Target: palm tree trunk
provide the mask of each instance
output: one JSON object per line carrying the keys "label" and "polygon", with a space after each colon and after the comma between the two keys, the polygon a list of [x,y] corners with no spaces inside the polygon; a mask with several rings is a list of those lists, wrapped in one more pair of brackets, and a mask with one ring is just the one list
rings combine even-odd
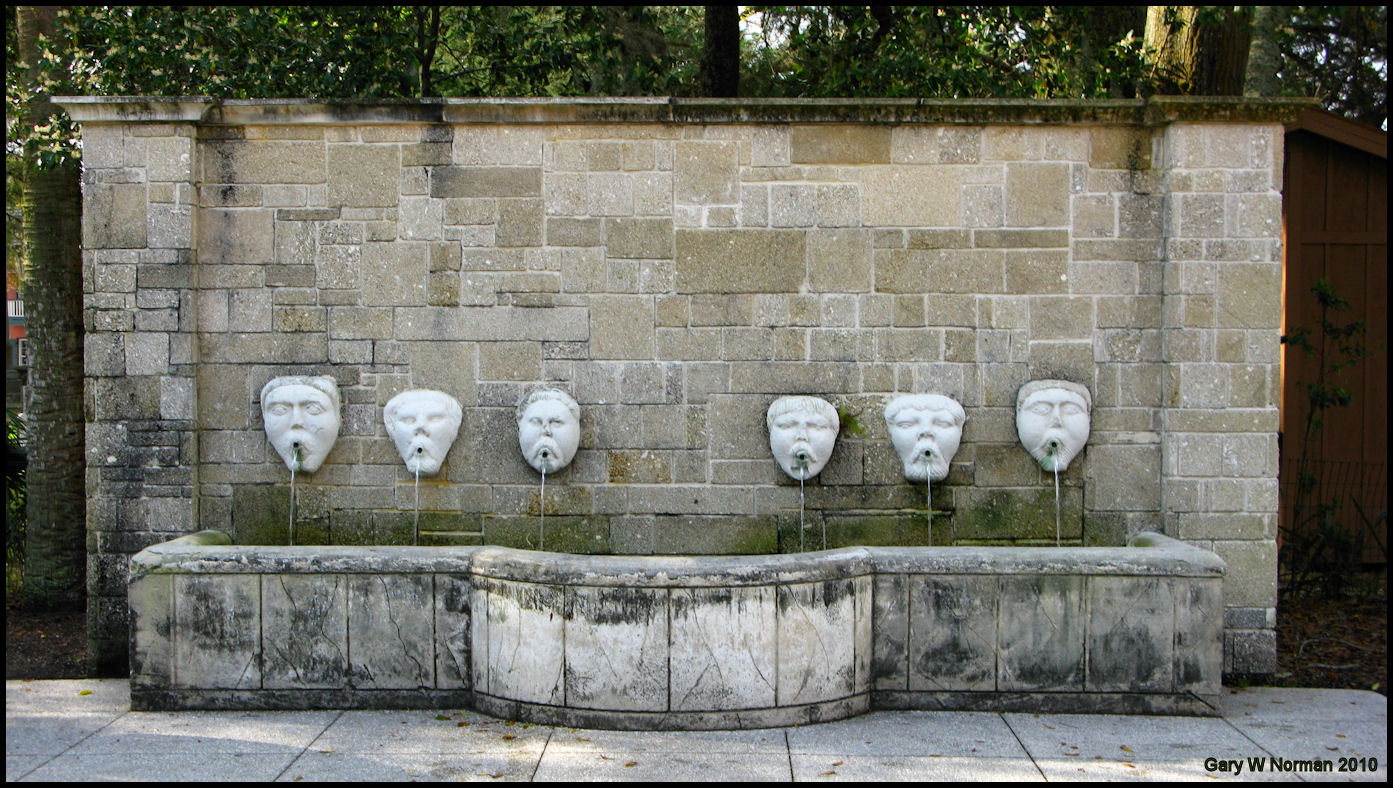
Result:
{"label": "palm tree trunk", "polygon": [[[32,356],[24,399],[28,433],[26,565],[23,589],[24,604],[33,610],[81,607],[85,596],[86,565],[84,372],[80,170],[75,163],[45,168],[28,159],[24,169],[24,238],[26,273],[23,286]],[[32,68],[37,59],[37,37],[55,34],[57,7],[21,7],[18,12],[18,39],[21,62]],[[46,94],[33,97],[22,116],[27,128],[49,119],[54,110]]]}

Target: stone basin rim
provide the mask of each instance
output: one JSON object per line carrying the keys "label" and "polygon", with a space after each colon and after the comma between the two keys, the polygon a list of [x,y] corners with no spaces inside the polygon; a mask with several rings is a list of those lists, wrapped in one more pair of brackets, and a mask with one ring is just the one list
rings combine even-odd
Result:
{"label": "stone basin rim", "polygon": [[1157,533],[1141,533],[1126,547],[846,547],[814,552],[753,555],[651,555],[631,556],[555,553],[494,546],[278,546],[236,545],[221,531],[203,531],[147,548],[131,559],[131,577],[176,572],[203,574],[441,573],[474,575],[483,578],[566,585],[638,587],[745,586],[826,581],[880,574],[991,575],[1024,571],[1052,575],[1224,577],[1225,561],[1210,552]]}

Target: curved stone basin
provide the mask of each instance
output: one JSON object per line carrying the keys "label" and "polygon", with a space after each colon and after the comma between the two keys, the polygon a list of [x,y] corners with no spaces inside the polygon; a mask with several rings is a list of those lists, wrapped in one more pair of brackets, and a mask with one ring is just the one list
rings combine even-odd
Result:
{"label": "curved stone basin", "polygon": [[1220,688],[1223,562],[1211,553],[1156,534],[1143,534],[1127,548],[849,548],[822,552],[741,557],[581,556],[488,547],[240,547],[212,530],[149,548],[131,559],[133,709],[467,707],[513,719],[574,726],[643,729],[764,727],[840,719],[875,708],[1153,712],[1210,715]]}

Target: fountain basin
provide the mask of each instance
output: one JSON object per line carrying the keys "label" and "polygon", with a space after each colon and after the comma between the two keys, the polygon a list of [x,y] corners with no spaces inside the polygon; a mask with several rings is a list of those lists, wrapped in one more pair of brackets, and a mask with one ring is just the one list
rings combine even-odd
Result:
{"label": "fountain basin", "polygon": [[748,557],[580,556],[489,547],[237,547],[221,532],[205,531],[148,548],[132,558],[130,574],[132,709],[465,708],[536,723],[624,729],[728,729],[802,724],[846,718],[875,708],[1154,713],[1212,716],[1221,684],[1223,561],[1209,552],[1157,534],[1142,534],[1125,548],[862,548]]}

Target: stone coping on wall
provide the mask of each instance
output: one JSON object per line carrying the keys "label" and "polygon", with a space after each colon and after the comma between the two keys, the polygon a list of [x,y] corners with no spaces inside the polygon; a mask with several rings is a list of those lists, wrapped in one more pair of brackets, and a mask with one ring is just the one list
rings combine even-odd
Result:
{"label": "stone coping on wall", "polygon": [[286,99],[220,100],[208,97],[138,97],[60,96],[54,99],[75,121],[88,124],[185,122],[206,125],[303,125],[433,123],[871,123],[1063,125],[1163,125],[1174,122],[1289,123],[1319,103],[1316,99],[1154,96],[1147,99],[953,99],[875,98],[831,99],[630,97],[375,99]]}

